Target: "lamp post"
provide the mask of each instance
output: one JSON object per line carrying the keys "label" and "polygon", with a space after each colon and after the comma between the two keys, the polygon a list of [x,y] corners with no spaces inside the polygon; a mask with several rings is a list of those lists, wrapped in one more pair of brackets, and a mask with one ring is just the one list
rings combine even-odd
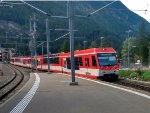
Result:
{"label": "lamp post", "polygon": [[84,51],[85,49],[85,45],[87,41],[84,40],[83,42],[84,46]]}
{"label": "lamp post", "polygon": [[102,39],[104,39],[104,37],[100,37],[101,41],[101,49],[102,47]]}
{"label": "lamp post", "polygon": [[6,39],[6,43],[7,43],[8,33],[7,31],[6,33],[6,37],[5,35]]}
{"label": "lamp post", "polygon": [[46,19],[46,30],[47,44],[47,53],[48,59],[47,57],[48,67],[48,73],[50,73],[50,52],[49,47],[50,37],[50,33],[49,26],[48,19]]}

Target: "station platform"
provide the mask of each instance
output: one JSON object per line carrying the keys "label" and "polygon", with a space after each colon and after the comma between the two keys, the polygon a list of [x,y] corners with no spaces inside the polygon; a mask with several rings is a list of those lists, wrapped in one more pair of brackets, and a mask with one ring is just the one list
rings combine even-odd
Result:
{"label": "station platform", "polygon": [[37,74],[32,73],[30,79],[26,85],[20,90],[20,92],[10,99],[4,104],[0,107],[0,113],[149,113],[150,111],[150,99],[148,94],[144,96],[135,93],[130,93],[129,89],[125,90],[121,90],[121,88],[114,87],[110,84],[103,83],[102,81],[90,80],[86,79],[76,78],[76,82],[77,81],[79,85],[75,86],[70,86],[71,77],[66,75],[59,74],[53,73],[49,74],[45,73],[35,73]]}

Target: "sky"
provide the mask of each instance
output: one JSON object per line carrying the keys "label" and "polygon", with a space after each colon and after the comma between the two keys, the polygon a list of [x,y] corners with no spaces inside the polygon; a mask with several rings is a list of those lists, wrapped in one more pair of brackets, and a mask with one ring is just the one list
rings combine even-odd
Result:
{"label": "sky", "polygon": [[[124,5],[132,11],[146,19],[146,20],[150,22],[150,0],[120,0]],[[146,12],[144,11],[140,11],[143,10],[148,10]]]}

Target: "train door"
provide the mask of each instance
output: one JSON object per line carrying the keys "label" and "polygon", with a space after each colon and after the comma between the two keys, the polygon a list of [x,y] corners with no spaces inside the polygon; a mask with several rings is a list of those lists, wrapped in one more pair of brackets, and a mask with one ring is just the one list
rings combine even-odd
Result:
{"label": "train door", "polygon": [[61,67],[61,71],[63,74],[63,64],[64,66],[63,62],[63,58],[61,57],[59,57],[60,67]]}
{"label": "train door", "polygon": [[91,75],[93,75],[98,76],[99,74],[99,70],[97,68],[98,65],[96,64],[98,64],[96,58],[96,56],[95,55],[91,55],[90,58],[90,65],[91,69],[90,67]]}
{"label": "train door", "polygon": [[90,63],[89,65],[90,61],[89,63],[89,57],[87,55],[85,58],[85,63],[86,71],[86,75],[89,75],[90,73],[89,69]]}
{"label": "train door", "polygon": [[67,66],[67,59],[66,58],[62,58],[62,62],[63,66],[62,64],[62,70],[63,72],[67,72],[68,71]]}
{"label": "train door", "polygon": [[42,61],[43,61],[42,57],[39,57],[39,69],[42,70]]}

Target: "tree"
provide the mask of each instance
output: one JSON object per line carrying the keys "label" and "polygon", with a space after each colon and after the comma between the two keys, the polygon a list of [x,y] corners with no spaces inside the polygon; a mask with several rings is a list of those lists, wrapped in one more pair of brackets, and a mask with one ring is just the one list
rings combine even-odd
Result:
{"label": "tree", "polygon": [[[134,46],[135,38],[131,37],[128,38],[126,38],[126,39],[123,43],[121,53],[122,58],[123,62],[123,65],[126,66],[127,66],[128,54],[129,52],[129,56],[130,62],[135,62],[133,61],[135,53],[133,53],[132,48],[133,44]],[[128,48],[129,48],[129,49],[128,50]],[[134,54],[134,55],[133,56],[133,54]]]}
{"label": "tree", "polygon": [[139,31],[138,36],[136,42],[136,46],[138,47],[139,51],[138,53],[140,58],[141,58],[143,64],[146,65],[148,64],[149,48],[148,47],[149,43],[149,39],[148,36],[149,38],[149,33],[146,31],[145,24],[146,23],[142,22],[139,28]]}
{"label": "tree", "polygon": [[96,42],[94,41],[92,41],[90,47],[91,48],[96,48],[97,46]]}
{"label": "tree", "polygon": [[149,61],[148,62],[150,66],[150,43],[149,41],[148,48],[149,52],[148,59]]}
{"label": "tree", "polygon": [[81,46],[80,42],[77,42],[77,46],[75,46],[76,51],[77,50],[81,50],[82,48],[82,44]]}
{"label": "tree", "polygon": [[70,50],[69,41],[68,40],[64,40],[63,43],[62,43],[59,51],[62,52],[69,52]]}

